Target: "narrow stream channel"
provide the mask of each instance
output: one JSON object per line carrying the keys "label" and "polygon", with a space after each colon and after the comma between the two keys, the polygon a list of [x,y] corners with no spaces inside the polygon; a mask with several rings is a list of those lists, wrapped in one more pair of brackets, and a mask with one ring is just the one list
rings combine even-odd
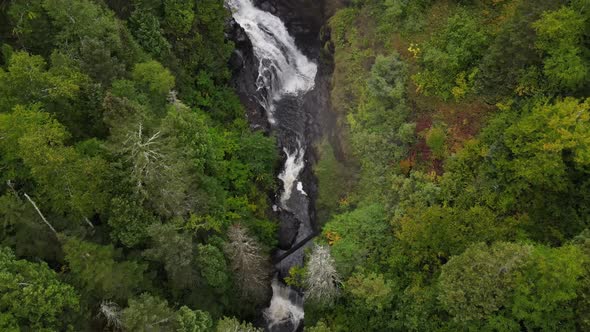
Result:
{"label": "narrow stream channel", "polygon": [[254,82],[253,98],[264,111],[271,131],[276,135],[279,147],[284,155],[284,165],[278,177],[283,184],[281,192],[276,197],[273,209],[280,219],[279,234],[279,247],[275,254],[277,276],[272,284],[273,296],[270,305],[264,312],[268,331],[297,331],[304,317],[302,295],[282,283],[279,278],[286,276],[291,267],[303,264],[305,245],[299,246],[314,235],[313,205],[312,198],[308,195],[307,188],[315,185],[313,177],[303,175],[304,170],[311,173],[309,128],[310,120],[309,107],[304,106],[307,97],[315,88],[318,65],[303,54],[295,43],[294,37],[290,35],[283,21],[278,17],[255,6],[251,0],[225,0],[235,21],[244,31],[251,43],[254,59],[249,65],[257,65],[257,76]]}

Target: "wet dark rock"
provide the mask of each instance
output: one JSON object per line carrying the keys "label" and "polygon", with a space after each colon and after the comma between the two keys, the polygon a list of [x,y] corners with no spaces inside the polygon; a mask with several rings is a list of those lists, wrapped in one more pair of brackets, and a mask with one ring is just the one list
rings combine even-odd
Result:
{"label": "wet dark rock", "polygon": [[232,18],[229,18],[226,23],[226,38],[227,38],[235,43],[237,49],[246,50],[252,50],[252,44],[247,35],[244,29]]}
{"label": "wet dark rock", "polygon": [[277,8],[269,1],[262,1],[258,6],[259,8],[263,10],[271,13],[275,15],[277,14]]}
{"label": "wet dark rock", "polygon": [[287,250],[292,247],[296,239],[301,222],[291,213],[286,211],[280,212],[280,219],[281,221],[279,225],[278,234],[279,248],[282,250]]}
{"label": "wet dark rock", "polygon": [[[318,231],[316,223],[315,202],[318,193],[317,180],[313,173],[313,166],[318,159],[313,146],[324,135],[328,135],[335,121],[330,111],[330,100],[329,96],[332,65],[330,60],[331,56],[329,46],[327,54],[322,53],[323,45],[329,41],[329,31],[321,31],[326,19],[323,0],[253,0],[256,6],[281,18],[290,33],[294,38],[298,48],[309,58],[318,65],[315,88],[302,96],[285,96],[277,103],[275,117],[277,124],[273,131],[279,143],[278,151],[285,162],[284,148],[291,152],[301,144],[305,151],[305,166],[298,179],[301,183],[305,193],[298,191],[296,182],[287,205],[289,211],[280,210],[275,213],[279,222],[277,235],[278,245],[272,257],[276,260],[275,269],[280,279],[287,277],[291,267],[303,264],[306,248],[312,243],[303,241],[313,237]],[[262,128],[267,132],[271,131],[265,110],[256,99],[257,94],[256,81],[258,74],[258,62],[253,53],[253,47],[245,32],[235,21],[228,23],[227,35],[236,45],[236,50],[229,62],[233,73],[232,83],[246,109],[251,128],[256,129]],[[276,326],[272,331],[293,331],[295,326]],[[279,205],[280,192],[274,198],[275,204]],[[284,253],[287,258],[280,259]],[[306,245],[299,247],[300,242]],[[303,329],[303,323],[298,328]]]}
{"label": "wet dark rock", "polygon": [[244,58],[242,51],[238,49],[236,49],[232,54],[230,58],[230,67],[233,71],[237,71],[241,70],[244,66],[245,61]]}
{"label": "wet dark rock", "polygon": [[265,111],[256,98],[256,80],[258,76],[258,61],[255,57],[253,51],[253,46],[244,29],[232,18],[226,22],[226,37],[235,43],[235,49],[230,59],[229,64],[232,71],[232,78],[231,83],[237,92],[243,106],[244,105],[250,125],[253,130],[263,130],[268,132],[269,127]]}
{"label": "wet dark rock", "polygon": [[297,45],[308,57],[317,58],[321,47],[318,36],[321,28],[325,23],[327,18],[325,12],[325,0],[252,0],[256,6],[277,16],[284,22],[289,32],[295,39]]}
{"label": "wet dark rock", "polygon": [[[313,144],[323,135],[324,125],[334,122],[329,115],[329,96],[331,68],[325,64],[321,58],[321,46],[330,38],[328,33],[320,33],[325,21],[323,5],[324,1],[310,0],[253,0],[256,6],[280,17],[304,54],[318,64],[318,74],[316,78],[316,88],[302,97],[285,96],[276,106],[277,111],[275,115],[279,128],[275,130],[279,143],[279,150],[284,162],[283,146],[291,151],[298,146],[298,141],[302,143],[306,151],[306,165],[299,178],[303,185],[305,195],[294,189],[288,204],[289,210],[277,213],[277,217],[280,221],[277,235],[279,244],[276,256],[295,245],[297,241],[316,231],[315,222],[315,199],[317,195],[317,186],[312,167],[316,160]],[[229,24],[228,35],[236,45],[236,51],[229,62],[234,73],[232,82],[246,108],[249,121],[252,128],[263,128],[269,130],[266,112],[256,99],[256,80],[258,76],[258,62],[253,53],[253,48],[244,30],[232,19]],[[299,251],[279,268],[282,276],[288,272],[288,267],[303,262],[303,249]],[[301,233],[302,222],[304,224],[305,234]]]}
{"label": "wet dark rock", "polygon": [[288,321],[278,325],[274,326],[268,329],[268,332],[292,332],[296,330],[296,326],[295,326],[289,321]]}

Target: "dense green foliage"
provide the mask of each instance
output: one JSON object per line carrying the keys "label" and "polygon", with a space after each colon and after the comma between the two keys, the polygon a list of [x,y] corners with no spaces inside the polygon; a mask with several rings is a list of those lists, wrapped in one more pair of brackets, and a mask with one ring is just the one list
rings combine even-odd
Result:
{"label": "dense green foliage", "polygon": [[[314,168],[319,181],[318,213],[323,229],[303,267],[293,268],[287,282],[306,291],[306,331],[586,331],[590,329],[590,11],[586,0],[352,0],[326,23],[330,38],[321,54],[335,53],[331,98],[338,125],[336,134],[318,145],[319,162]],[[0,3],[0,273],[0,331],[255,331],[261,307],[268,303],[270,287],[269,251],[276,246],[276,221],[270,220],[268,198],[275,189],[276,148],[273,138],[250,130],[238,98],[230,87],[228,62],[234,46],[223,34],[229,13],[221,0],[11,0]]]}
{"label": "dense green foliage", "polygon": [[64,315],[66,311],[79,312],[79,296],[73,287],[59,281],[57,274],[44,263],[34,263],[23,260],[17,260],[10,249],[4,248],[0,252],[0,264],[1,268],[0,277],[2,282],[0,304],[3,313],[1,323],[2,329],[18,330],[19,326],[27,326],[34,330],[49,329],[65,329],[68,325],[71,329],[72,315]]}
{"label": "dense green foliage", "polygon": [[241,296],[238,275],[230,270],[230,259],[226,253],[227,229],[238,222],[264,261],[275,243],[275,223],[268,218],[268,193],[273,191],[276,153],[274,138],[250,130],[237,96],[228,85],[230,74],[227,64],[234,46],[224,36],[225,22],[229,14],[220,0],[140,0],[125,2],[94,0],[14,0],[0,4],[0,181],[0,254],[0,329],[14,331],[118,330],[139,331],[212,331],[223,316],[251,319],[266,299]]}
{"label": "dense green foliage", "polygon": [[[587,240],[590,216],[588,194],[590,139],[589,75],[590,14],[586,1],[478,0],[458,1],[360,0],[337,12],[330,22],[331,40],[326,47],[335,49],[332,101],[340,123],[339,146],[320,149],[329,156],[319,162],[320,214],[326,222],[321,240],[329,246],[342,281],[340,297],[334,304],[307,304],[306,323],[315,331],[587,331],[590,261]],[[353,186],[323,170],[330,166],[340,174],[358,173],[348,178]],[[325,197],[329,192],[340,196],[331,202]],[[338,183],[345,184],[339,192],[333,188]],[[331,154],[339,148],[338,161]]]}

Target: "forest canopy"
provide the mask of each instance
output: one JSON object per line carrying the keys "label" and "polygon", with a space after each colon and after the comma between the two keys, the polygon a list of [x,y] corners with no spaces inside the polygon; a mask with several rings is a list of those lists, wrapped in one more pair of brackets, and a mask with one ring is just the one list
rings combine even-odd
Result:
{"label": "forest canopy", "polygon": [[[313,331],[584,331],[589,329],[590,255],[588,248],[589,209],[587,154],[590,146],[590,76],[590,13],[587,1],[552,1],[506,0],[443,1],[359,0],[340,10],[328,21],[332,33],[324,49],[333,49],[332,105],[340,124],[337,143],[329,142],[320,147],[322,158],[316,168],[319,182],[318,214],[324,223],[321,241],[328,246],[341,280],[339,297],[331,304],[306,304],[306,324]],[[329,175],[328,167],[338,173]]]}
{"label": "forest canopy", "polygon": [[[268,270],[233,271],[234,257],[225,249],[232,240],[228,229],[241,229],[243,237],[255,245],[264,264],[275,242],[276,223],[268,213],[269,193],[275,190],[274,172],[277,153],[273,137],[250,129],[237,95],[230,86],[229,58],[234,46],[223,34],[230,13],[219,0],[116,1],[70,0],[14,0],[0,4],[0,224],[0,280],[0,329],[14,331],[162,330],[179,331],[210,331],[224,316],[253,320],[271,284],[256,288],[241,281],[245,278],[266,280]],[[247,291],[265,294],[254,298]]]}
{"label": "forest canopy", "polygon": [[[318,194],[314,206],[321,231],[305,254],[305,265],[292,268],[285,282],[305,295],[305,331],[590,331],[590,4],[585,0],[326,0],[326,7],[338,7],[322,29],[321,65],[330,73],[330,113],[336,125],[315,148]],[[261,310],[269,304],[272,272],[271,254],[277,246],[277,221],[270,204],[277,191],[278,148],[271,133],[252,130],[233,84],[229,62],[235,46],[225,33],[230,15],[222,0],[8,0],[0,4],[0,331],[260,331]]]}

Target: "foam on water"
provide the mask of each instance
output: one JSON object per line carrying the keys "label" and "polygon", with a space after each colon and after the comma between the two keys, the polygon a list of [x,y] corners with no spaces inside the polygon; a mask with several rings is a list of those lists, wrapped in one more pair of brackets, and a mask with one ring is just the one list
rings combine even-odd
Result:
{"label": "foam on water", "polygon": [[298,95],[314,88],[317,65],[311,61],[296,47],[294,39],[288,32],[283,22],[277,17],[254,6],[251,0],[227,0],[226,2],[232,12],[232,16],[245,31],[252,43],[255,55],[259,62],[257,85],[259,91],[265,89],[265,93],[258,100],[267,112],[269,123],[275,124],[274,114],[275,110],[275,102],[279,100],[285,95]]}
{"label": "foam on water", "polygon": [[278,325],[283,325],[290,322],[295,331],[304,317],[304,312],[302,304],[303,300],[297,293],[288,287],[281,285],[275,277],[272,284],[273,295],[270,306],[264,311],[265,318],[269,324],[269,329],[271,330]]}
{"label": "foam on water", "polygon": [[[226,4],[230,9],[235,20],[244,30],[252,43],[254,55],[258,60],[258,76],[256,82],[257,92],[255,96],[260,104],[266,111],[269,123],[276,129],[277,125],[274,113],[282,111],[277,108],[278,103],[283,97],[290,96],[297,98],[314,88],[317,71],[317,65],[311,61],[296,47],[294,38],[289,34],[285,25],[278,17],[255,7],[251,0],[226,0]],[[272,283],[273,295],[270,305],[264,312],[264,316],[268,324],[267,328],[271,331],[278,329],[282,330],[287,326],[291,326],[294,332],[304,319],[303,298],[291,288],[283,285],[276,279]],[[297,179],[305,166],[305,148],[298,139],[297,146],[283,146],[286,159],[283,170],[278,177],[283,183],[283,188],[278,206],[273,205],[273,211],[290,210],[288,204],[293,192],[297,195],[308,195],[303,189],[303,183]],[[300,225],[300,229],[297,234],[297,238],[306,237],[311,230],[308,220]]]}
{"label": "foam on water", "polygon": [[284,152],[286,155],[287,159],[286,159],[283,171],[279,174],[279,178],[283,183],[283,190],[280,201],[282,209],[289,210],[287,204],[293,190],[293,186],[299,175],[305,166],[305,162],[304,157],[305,153],[305,149],[300,146],[300,143],[298,148],[291,152],[284,148]]}
{"label": "foam on water", "polygon": [[306,196],[307,196],[307,194],[303,188],[303,184],[300,180],[297,184],[297,190],[302,194]]}

